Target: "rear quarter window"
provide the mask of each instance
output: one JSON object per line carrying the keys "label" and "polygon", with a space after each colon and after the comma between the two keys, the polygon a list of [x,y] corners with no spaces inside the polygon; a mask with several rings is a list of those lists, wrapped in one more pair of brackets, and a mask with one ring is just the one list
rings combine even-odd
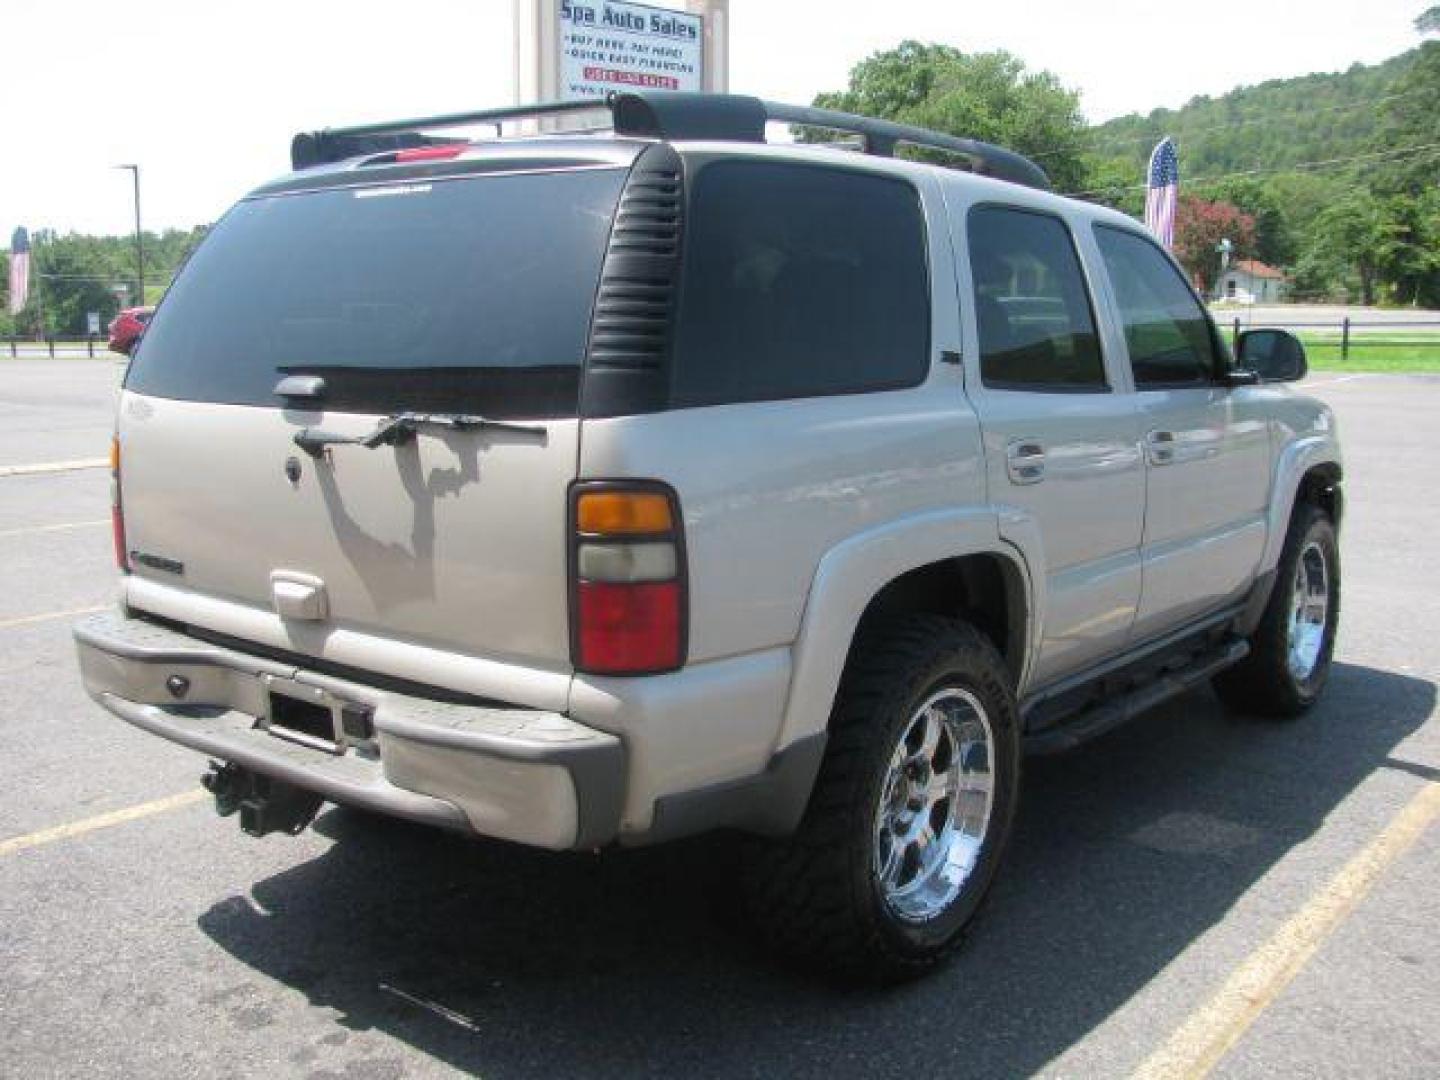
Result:
{"label": "rear quarter window", "polygon": [[835,168],[752,161],[716,161],[699,169],[691,198],[677,330],[672,404],[679,407],[863,392],[917,386],[927,375],[930,322],[929,281],[924,220],[917,192],[902,180]]}

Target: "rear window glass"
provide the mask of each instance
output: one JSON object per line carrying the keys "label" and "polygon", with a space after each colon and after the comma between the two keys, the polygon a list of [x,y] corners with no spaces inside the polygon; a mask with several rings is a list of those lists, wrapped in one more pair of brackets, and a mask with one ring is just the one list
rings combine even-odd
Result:
{"label": "rear window glass", "polygon": [[159,308],[126,381],[131,390],[171,398],[254,405],[278,405],[272,389],[287,374],[319,374],[327,379],[326,408],[384,412],[406,409],[442,409],[500,416],[574,415],[594,292],[623,172],[609,169],[404,183],[260,198],[242,202],[227,214],[191,259]]}
{"label": "rear window glass", "polygon": [[677,332],[673,403],[682,406],[850,393],[918,385],[928,372],[929,294],[924,226],[916,191],[903,181],[837,169],[748,161],[731,161],[708,164],[696,177],[687,232],[684,277]]}

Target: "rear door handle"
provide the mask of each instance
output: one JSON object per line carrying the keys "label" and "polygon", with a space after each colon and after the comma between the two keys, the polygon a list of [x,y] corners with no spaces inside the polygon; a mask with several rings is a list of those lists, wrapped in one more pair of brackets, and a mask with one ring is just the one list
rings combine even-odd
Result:
{"label": "rear door handle", "polygon": [[1022,485],[1037,483],[1044,479],[1045,465],[1045,449],[1042,443],[1027,438],[1011,442],[1006,449],[1007,474],[1013,483]]}
{"label": "rear door handle", "polygon": [[1147,456],[1152,465],[1164,465],[1173,463],[1175,459],[1175,452],[1176,436],[1174,432],[1166,430],[1151,430],[1146,437]]}

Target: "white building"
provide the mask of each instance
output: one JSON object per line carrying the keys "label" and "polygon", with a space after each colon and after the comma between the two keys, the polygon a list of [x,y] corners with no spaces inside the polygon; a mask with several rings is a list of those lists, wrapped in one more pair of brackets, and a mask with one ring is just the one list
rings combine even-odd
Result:
{"label": "white building", "polygon": [[1218,299],[1244,303],[1281,301],[1288,288],[1288,281],[1282,272],[1257,260],[1237,260],[1221,277],[1217,285]]}

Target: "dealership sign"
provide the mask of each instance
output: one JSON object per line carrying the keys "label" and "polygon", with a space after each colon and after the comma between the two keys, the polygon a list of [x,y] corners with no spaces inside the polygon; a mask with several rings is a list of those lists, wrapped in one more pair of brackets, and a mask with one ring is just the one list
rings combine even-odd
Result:
{"label": "dealership sign", "polygon": [[633,89],[684,91],[702,91],[703,41],[703,18],[683,12],[612,0],[559,0],[559,69],[560,97],[571,100],[602,96],[611,91]]}

